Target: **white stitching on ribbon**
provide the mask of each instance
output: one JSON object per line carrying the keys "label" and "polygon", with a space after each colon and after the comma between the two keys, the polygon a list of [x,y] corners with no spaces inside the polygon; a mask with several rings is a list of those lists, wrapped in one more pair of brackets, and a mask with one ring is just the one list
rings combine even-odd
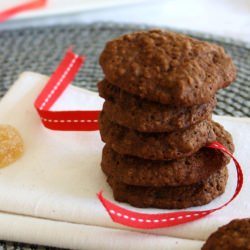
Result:
{"label": "white stitching on ribbon", "polygon": [[98,123],[98,120],[89,120],[91,119],[85,120],[57,120],[42,118],[43,121],[51,123]]}
{"label": "white stitching on ribbon", "polygon": [[63,81],[66,77],[75,64],[78,57],[78,55],[74,55],[74,57],[69,65],[62,75],[59,80],[55,85],[46,98],[41,105],[40,107],[41,111],[47,103],[54,94],[58,88],[62,83]]}
{"label": "white stitching on ribbon", "polygon": [[169,219],[169,221],[173,221],[177,219],[183,219],[185,217],[187,218],[196,217],[200,215],[205,215],[209,213],[209,212],[204,211],[204,212],[197,213],[193,214],[189,214],[182,216],[172,217],[168,219],[155,219],[153,220],[149,219],[145,219],[139,218],[137,219],[133,217],[127,216],[129,215],[124,215],[119,212],[117,212],[111,209],[112,210],[109,210],[110,213],[119,217],[122,217],[126,219],[130,219],[132,221],[137,221],[143,223],[141,222],[152,223],[156,223],[167,222]]}

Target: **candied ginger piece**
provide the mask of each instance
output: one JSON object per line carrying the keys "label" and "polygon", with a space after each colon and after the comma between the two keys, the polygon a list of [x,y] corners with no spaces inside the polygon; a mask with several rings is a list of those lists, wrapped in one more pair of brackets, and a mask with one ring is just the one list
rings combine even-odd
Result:
{"label": "candied ginger piece", "polygon": [[21,157],[24,151],[24,144],[21,136],[17,130],[13,127],[9,125],[0,125],[0,168],[8,165],[14,162],[19,158]]}

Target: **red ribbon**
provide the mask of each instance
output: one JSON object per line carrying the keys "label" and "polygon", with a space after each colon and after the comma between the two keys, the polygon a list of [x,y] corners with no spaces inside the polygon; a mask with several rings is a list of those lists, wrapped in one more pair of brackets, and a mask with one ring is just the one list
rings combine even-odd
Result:
{"label": "red ribbon", "polygon": [[68,50],[65,56],[59,65],[42,91],[37,98],[35,102],[35,107],[37,110],[44,126],[48,128],[53,130],[74,131],[94,131],[99,129],[98,122],[99,110],[93,111],[86,110],[66,111],[51,111],[50,108],[54,104],[74,78],[84,61],[84,58],[80,56],[75,54],[70,50]]}
{"label": "red ribbon", "polygon": [[44,7],[46,5],[47,1],[48,0],[34,0],[27,2],[8,9],[3,11],[0,11],[0,22],[3,22],[7,20],[13,16],[19,13],[26,11],[35,9]]}
{"label": "red ribbon", "polygon": [[156,214],[140,213],[129,210],[109,201],[103,197],[103,193],[99,192],[97,195],[99,199],[103,205],[114,222],[127,226],[135,228],[144,229],[153,229],[158,228],[169,227],[177,225],[182,224],[200,219],[214,212],[223,208],[233,201],[239,193],[243,185],[243,173],[240,165],[236,159],[224,146],[217,142],[212,142],[208,147],[219,150],[229,155],[234,161],[237,172],[237,185],[234,193],[230,200],[224,204],[216,208],[208,210],[198,211],[182,211]]}
{"label": "red ribbon", "polygon": [[[55,130],[88,131],[98,130],[98,118],[100,111],[98,110],[92,111],[88,110],[82,111],[51,111],[50,108],[58,99],[74,78],[81,66],[85,58],[75,54],[70,49],[68,51],[56,70],[38,97],[35,102],[35,106],[45,127]],[[168,227],[193,221],[204,217],[214,212],[223,208],[233,201],[240,191],[243,184],[243,173],[240,165],[234,156],[224,146],[217,142],[213,142],[208,147],[221,151],[229,155],[233,160],[235,164],[237,172],[237,185],[234,193],[230,200],[218,207],[213,209],[201,211],[182,211],[166,213],[156,214],[139,213],[123,208],[116,204],[111,202],[104,198],[102,192],[98,192],[97,196],[114,222],[135,228],[148,229]]]}

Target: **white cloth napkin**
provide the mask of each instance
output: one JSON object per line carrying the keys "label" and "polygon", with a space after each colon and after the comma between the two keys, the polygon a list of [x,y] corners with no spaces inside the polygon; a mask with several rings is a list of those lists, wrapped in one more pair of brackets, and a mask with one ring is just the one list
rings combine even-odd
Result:
{"label": "white cloth napkin", "polygon": [[[11,124],[18,128],[23,137],[25,144],[25,153],[23,157],[10,166],[0,170],[0,210],[10,213],[20,214],[65,222],[112,228],[132,229],[113,223],[97,198],[96,193],[103,188],[105,196],[112,200],[112,193],[100,168],[101,151],[103,146],[98,132],[66,132],[50,131],[43,127],[33,105],[35,99],[46,82],[48,78],[39,74],[24,72],[0,103],[0,123],[6,123]],[[250,216],[250,210],[249,191],[250,185],[248,181],[250,173],[246,170],[250,164],[248,153],[250,141],[250,119],[243,119],[220,117],[213,117],[222,124],[232,133],[236,147],[236,156],[242,165],[245,177],[244,187],[237,199],[224,209],[213,214],[203,219],[190,223],[173,227],[155,230],[147,230],[143,232],[188,239],[203,240],[219,226],[228,222],[234,218]],[[101,109],[103,100],[97,94],[74,87],[69,87],[58,102],[54,105],[53,109]],[[230,176],[225,194],[208,205],[195,209],[204,209],[213,208],[226,201],[233,193],[235,185],[235,172],[232,162],[229,166]],[[126,204],[120,204],[134,210],[152,213],[161,212],[167,212],[168,210],[147,209],[143,210],[134,208]],[[128,237],[126,235],[120,244],[127,244]],[[138,247],[132,244],[131,249]],[[103,236],[98,234],[98,239]],[[187,249],[182,247],[178,249]]]}
{"label": "white cloth napkin", "polygon": [[0,239],[5,240],[29,243],[70,249],[101,250],[150,250],[154,249],[161,250],[199,250],[204,242],[200,241],[180,239],[172,237],[163,236],[144,233],[127,231],[88,225],[49,220],[24,216],[0,213]]}

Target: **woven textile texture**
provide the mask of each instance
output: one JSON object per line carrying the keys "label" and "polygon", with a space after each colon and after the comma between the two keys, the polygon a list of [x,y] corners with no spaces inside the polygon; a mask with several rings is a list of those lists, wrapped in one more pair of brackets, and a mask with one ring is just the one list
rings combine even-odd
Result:
{"label": "woven textile texture", "polygon": [[[151,29],[149,26],[126,25],[111,23],[94,23],[92,24],[81,24],[61,26],[16,29],[0,31],[0,99],[4,95],[11,85],[17,78],[20,73],[24,71],[33,71],[48,75],[54,71],[65,52],[68,47],[73,46],[74,52],[82,54],[86,56],[86,61],[84,66],[80,71],[74,81],[74,85],[80,86],[95,91],[97,90],[96,83],[103,77],[102,72],[98,63],[98,57],[104,46],[107,41],[122,34],[139,30]],[[222,90],[217,94],[218,104],[215,113],[220,115],[241,116],[250,116],[250,44],[205,34],[181,31],[196,38],[216,43],[224,47],[227,52],[231,55],[238,69],[238,74],[236,82],[226,89]],[[54,248],[37,246],[10,242],[0,241],[0,250],[9,249],[56,249]]]}
{"label": "woven textile texture", "polygon": [[[144,29],[149,29],[152,27],[146,26],[126,25],[102,23],[96,23],[92,24],[81,24],[66,26],[61,26],[34,28],[30,28],[0,31],[0,96],[1,98],[21,72],[29,70],[49,75],[53,72],[68,47],[73,46],[75,52],[85,55],[87,60],[84,66],[75,79],[74,84],[95,91],[97,90],[96,85],[97,81],[102,78],[102,72],[98,63],[98,57],[104,46],[106,41],[122,34]],[[226,89],[222,90],[217,94],[218,102],[215,113],[221,115],[240,116],[250,116],[250,45],[227,39],[204,34],[185,32],[183,32],[196,38],[216,43],[224,47],[227,52],[231,55],[238,69],[238,74],[236,82]]]}

